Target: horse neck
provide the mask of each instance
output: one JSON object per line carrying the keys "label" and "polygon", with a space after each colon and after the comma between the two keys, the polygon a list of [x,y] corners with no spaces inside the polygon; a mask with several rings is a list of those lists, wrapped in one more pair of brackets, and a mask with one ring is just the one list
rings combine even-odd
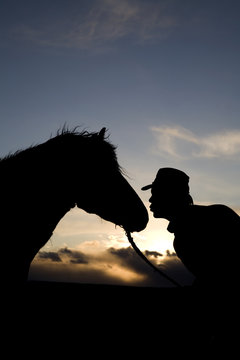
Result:
{"label": "horse neck", "polygon": [[63,166],[57,157],[58,153],[56,150],[51,153],[45,143],[36,147],[25,150],[0,162],[2,197],[2,208],[10,209],[14,206],[19,215],[19,219],[26,212],[30,217],[37,216],[43,217],[45,215],[54,219],[50,222],[56,222],[59,217],[61,218],[74,204],[73,200],[67,193],[69,190],[69,186],[66,182],[70,176],[62,175],[65,173],[60,166]]}

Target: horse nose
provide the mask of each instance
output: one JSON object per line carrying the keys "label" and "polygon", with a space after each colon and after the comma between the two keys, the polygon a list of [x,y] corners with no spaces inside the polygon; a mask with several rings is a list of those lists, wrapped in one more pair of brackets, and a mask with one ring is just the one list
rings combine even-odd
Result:
{"label": "horse nose", "polygon": [[142,213],[142,218],[140,228],[141,226],[141,230],[138,231],[140,231],[146,228],[147,224],[148,224],[149,218],[148,212],[145,206],[144,207]]}
{"label": "horse nose", "polygon": [[129,231],[132,232],[139,232],[145,229],[148,223],[149,219],[148,212],[144,205],[142,205],[141,209],[135,212],[134,217],[133,215],[130,221],[128,218],[124,226],[124,229]]}
{"label": "horse nose", "polygon": [[145,229],[148,223],[149,219],[148,213],[146,209],[146,212],[142,218],[141,221],[140,220],[136,226],[136,228],[137,229],[133,230],[139,232]]}

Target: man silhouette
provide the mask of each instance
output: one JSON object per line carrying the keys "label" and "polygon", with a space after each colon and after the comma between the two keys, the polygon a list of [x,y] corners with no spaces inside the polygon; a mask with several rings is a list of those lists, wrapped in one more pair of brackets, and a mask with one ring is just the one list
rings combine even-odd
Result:
{"label": "man silhouette", "polygon": [[146,190],[151,189],[152,195],[149,200],[151,204],[150,208],[155,218],[164,218],[169,220],[168,231],[175,234],[174,247],[177,255],[186,267],[196,278],[195,285],[202,289],[217,290],[235,287],[238,282],[238,270],[237,247],[240,234],[240,218],[233,210],[226,206],[222,205],[214,205],[206,206],[194,205],[192,198],[189,193],[189,177],[183,172],[177,169],[171,168],[160,168],[153,183],[142,188],[142,190]]}
{"label": "man silhouette", "polygon": [[[153,183],[142,188],[142,190],[151,189],[152,195],[149,200],[151,204],[150,208],[155,218],[166,218],[169,222],[168,231],[175,233],[174,246],[176,253],[186,267],[195,277],[194,288],[196,297],[192,298],[194,310],[190,312],[193,323],[189,327],[191,340],[200,341],[205,337],[205,343],[214,351],[229,348],[236,347],[235,334],[238,324],[235,320],[238,312],[239,282],[239,253],[237,249],[240,235],[240,217],[228,207],[223,205],[214,205],[206,206],[194,205],[192,198],[189,193],[189,177],[182,171],[172,168],[162,168],[158,172]],[[184,321],[188,323],[186,317]],[[180,308],[185,314],[184,309]]]}

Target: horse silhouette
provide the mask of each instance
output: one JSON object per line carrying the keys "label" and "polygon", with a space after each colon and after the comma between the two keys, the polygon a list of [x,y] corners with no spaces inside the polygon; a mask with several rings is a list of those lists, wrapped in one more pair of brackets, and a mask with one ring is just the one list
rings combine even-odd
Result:
{"label": "horse silhouette", "polygon": [[105,135],[105,127],[98,133],[90,133],[86,131],[79,132],[75,129],[71,131],[64,128],[54,137],[43,143],[15,153],[0,160],[0,174],[1,192],[0,213],[1,225],[0,229],[2,254],[1,255],[1,272],[2,282],[13,282],[20,283],[27,279],[29,268],[33,259],[42,246],[49,240],[56,226],[62,217],[72,208],[77,206],[89,213],[96,214],[104,219],[122,227],[129,232],[144,230],[148,222],[148,213],[143,203],[125,178],[122,170],[117,160],[116,149],[108,140]]}

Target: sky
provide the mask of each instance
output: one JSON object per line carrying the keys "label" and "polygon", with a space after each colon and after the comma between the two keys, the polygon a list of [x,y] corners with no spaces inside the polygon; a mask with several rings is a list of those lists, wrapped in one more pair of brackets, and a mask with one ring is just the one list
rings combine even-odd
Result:
{"label": "sky", "polygon": [[[71,129],[76,126],[91,131],[98,131],[103,127],[107,127],[110,141],[117,146],[118,161],[128,174],[128,180],[148,208],[149,192],[142,192],[141,187],[152,182],[158,169],[166,166],[175,167],[184,171],[190,176],[190,190],[195,203],[199,204],[224,203],[240,213],[240,103],[239,99],[240,91],[240,3],[236,0],[70,0],[21,0],[0,0],[0,25],[1,80],[0,85],[0,157],[45,141],[65,124]],[[167,282],[160,278],[135,255],[121,229],[81,210],[75,208],[62,219],[50,240],[36,257],[30,269],[29,279],[152,286],[170,286]],[[173,235],[167,232],[167,220],[155,219],[149,212],[150,220],[147,229],[133,235],[137,244],[153,263],[158,265],[183,285],[192,284],[193,277],[184,267],[173,252]],[[231,244],[227,248],[231,252]]]}

